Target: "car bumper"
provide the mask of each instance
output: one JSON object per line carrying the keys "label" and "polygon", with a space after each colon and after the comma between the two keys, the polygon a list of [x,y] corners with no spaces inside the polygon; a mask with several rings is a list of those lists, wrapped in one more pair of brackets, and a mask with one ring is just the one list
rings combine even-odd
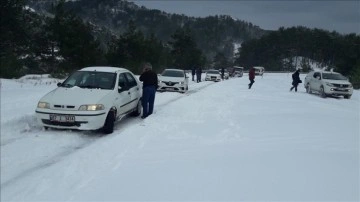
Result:
{"label": "car bumper", "polygon": [[186,87],[185,84],[176,84],[171,86],[164,84],[159,84],[158,89],[156,90],[161,91],[165,91],[180,92],[184,92],[186,91]]}
{"label": "car bumper", "polygon": [[350,95],[350,97],[353,93],[353,89],[351,88],[344,88],[330,87],[326,87],[325,92],[328,95],[340,96],[345,95]]}
{"label": "car bumper", "polygon": [[[66,129],[89,130],[96,130],[102,128],[105,122],[107,114],[105,111],[88,111],[79,113],[79,112],[76,113],[67,111],[51,110],[38,109],[35,111],[38,123],[43,126],[46,127],[62,129]],[[55,121],[54,120],[50,120],[50,116],[54,116],[54,115],[63,119]]]}
{"label": "car bumper", "polygon": [[211,78],[207,77],[206,76],[205,81],[213,81],[218,82],[216,81],[221,81],[221,78],[217,77],[218,78]]}

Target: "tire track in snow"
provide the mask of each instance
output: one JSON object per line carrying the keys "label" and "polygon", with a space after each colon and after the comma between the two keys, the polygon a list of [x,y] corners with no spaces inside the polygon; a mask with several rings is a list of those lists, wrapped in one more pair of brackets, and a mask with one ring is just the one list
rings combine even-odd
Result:
{"label": "tire track in snow", "polygon": [[[90,140],[75,146],[71,149],[64,151],[58,153],[54,155],[47,160],[41,162],[21,172],[15,176],[2,183],[1,184],[1,190],[15,183],[28,176],[47,168],[65,159],[70,156],[76,152],[89,146],[96,142],[98,138]],[[128,117],[125,117],[120,124],[116,124],[114,131],[111,135],[117,135],[122,134],[120,130],[124,130],[124,129],[129,127],[134,126],[142,121],[138,119],[132,119]],[[186,96],[177,96],[171,99],[164,103],[156,106],[161,110],[165,106],[180,99],[191,95],[215,83],[210,83],[200,87],[189,91],[184,94]],[[5,143],[1,144],[2,147],[16,142],[17,140],[25,138],[27,136],[20,136],[20,137],[7,140]],[[37,128],[35,125],[33,128]],[[93,136],[91,133],[89,136]]]}

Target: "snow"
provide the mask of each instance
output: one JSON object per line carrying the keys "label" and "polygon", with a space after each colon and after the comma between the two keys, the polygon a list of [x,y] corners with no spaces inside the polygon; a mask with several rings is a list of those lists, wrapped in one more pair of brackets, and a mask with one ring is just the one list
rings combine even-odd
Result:
{"label": "snow", "polygon": [[[246,74],[241,78],[234,78],[216,83],[210,81],[197,83],[191,81],[188,93],[165,92],[156,94],[154,114],[145,119],[129,117],[116,124],[114,133],[105,136],[93,131],[44,130],[37,124],[34,111],[38,100],[48,92],[56,87],[56,81],[34,79],[12,80],[1,79],[1,201],[162,201],[166,200],[187,201],[260,201],[359,201],[359,174],[360,94],[357,89],[349,100],[341,98],[321,98],[317,95],[306,93],[302,85],[297,92],[289,92],[291,81],[291,73],[265,73],[263,77],[256,77],[252,89],[247,89],[248,79]],[[301,74],[302,81],[306,75]]]}

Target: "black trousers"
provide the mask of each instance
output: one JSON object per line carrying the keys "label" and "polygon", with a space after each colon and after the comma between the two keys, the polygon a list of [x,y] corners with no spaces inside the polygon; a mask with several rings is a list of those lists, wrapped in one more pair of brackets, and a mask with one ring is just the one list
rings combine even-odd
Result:
{"label": "black trousers", "polygon": [[295,88],[295,92],[297,92],[297,88],[299,84],[300,83],[293,83],[292,85],[294,86],[290,88],[290,92],[291,91]]}
{"label": "black trousers", "polygon": [[250,81],[249,85],[248,83],[249,89],[250,89],[255,81],[253,80],[255,79],[249,79]]}

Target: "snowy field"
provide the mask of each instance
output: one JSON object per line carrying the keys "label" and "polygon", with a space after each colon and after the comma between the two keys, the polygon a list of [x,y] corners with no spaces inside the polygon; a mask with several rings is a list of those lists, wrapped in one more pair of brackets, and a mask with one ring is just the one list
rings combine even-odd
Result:
{"label": "snowy field", "polygon": [[[256,78],[252,89],[247,89],[248,79],[246,74],[241,78],[234,78],[216,83],[210,82],[190,83],[190,91],[185,94],[166,92],[156,94],[154,114],[145,119],[129,117],[116,124],[113,134],[103,136],[91,131],[43,130],[37,123],[35,117],[35,108],[39,99],[48,92],[56,87],[56,81],[48,79],[36,80],[31,79],[17,80],[1,80],[1,201],[161,201],[301,201],[359,201],[359,180],[360,91],[356,90],[350,100],[339,98],[321,98],[317,95],[306,93],[302,84],[297,93],[289,91],[291,80],[291,73],[269,73]],[[305,75],[300,75],[303,81]]]}

